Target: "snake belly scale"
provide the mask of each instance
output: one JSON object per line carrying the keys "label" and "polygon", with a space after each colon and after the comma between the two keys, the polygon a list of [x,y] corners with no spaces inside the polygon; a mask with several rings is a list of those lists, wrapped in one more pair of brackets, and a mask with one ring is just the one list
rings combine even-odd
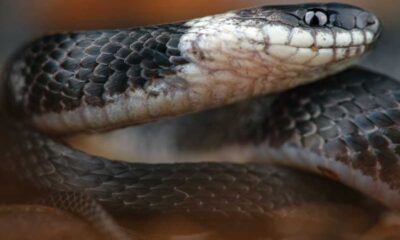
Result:
{"label": "snake belly scale", "polygon": [[[338,198],[338,193],[316,194],[305,186],[312,185],[323,192],[328,183],[297,171],[269,165],[276,162],[307,169],[336,179],[363,192],[391,207],[398,209],[400,197],[397,146],[399,139],[398,128],[399,84],[393,79],[364,70],[351,70],[337,74],[356,60],[377,40],[381,29],[379,20],[373,14],[353,6],[342,4],[304,4],[284,6],[266,6],[236,11],[173,24],[127,29],[53,34],[32,42],[15,55],[6,74],[8,105],[19,121],[10,121],[10,142],[22,143],[8,153],[12,168],[38,186],[60,191],[85,192],[107,207],[124,211],[167,211],[237,213],[249,216],[267,214],[269,210],[293,202]],[[230,162],[224,157],[221,162],[173,163],[130,163],[94,156],[72,148],[62,141],[63,136],[83,132],[103,131],[223,106],[253,97],[279,92],[323,78],[332,75],[328,79],[292,90],[279,96],[257,130],[257,138],[243,143],[251,159],[243,164]],[[260,105],[266,113],[269,106]],[[372,183],[375,188],[371,190],[367,185]],[[295,183],[304,182],[304,188]]]}

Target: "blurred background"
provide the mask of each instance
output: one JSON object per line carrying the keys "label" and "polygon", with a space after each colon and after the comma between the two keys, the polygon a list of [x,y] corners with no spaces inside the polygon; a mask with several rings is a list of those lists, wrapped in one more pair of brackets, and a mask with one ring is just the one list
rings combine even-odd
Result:
{"label": "blurred background", "polygon": [[[101,0],[33,0],[29,1],[17,0],[0,0],[0,67],[4,64],[6,58],[22,44],[37,36],[51,32],[108,28],[118,28],[175,21],[217,13],[228,10],[266,4],[284,4],[316,1],[294,0],[166,0],[153,0],[149,1],[133,0],[121,0],[117,1]],[[383,72],[400,79],[400,31],[400,17],[397,12],[400,7],[400,1],[394,0],[345,0],[340,2],[350,3],[371,10],[381,18],[385,27],[383,36],[376,50],[363,60],[362,64],[378,71]]]}
{"label": "blurred background", "polygon": [[[218,13],[229,10],[267,4],[284,4],[304,2],[315,2],[319,0],[306,1],[302,0],[162,0],[120,0],[116,1],[104,0],[0,0],[0,72],[4,65],[7,58],[23,44],[36,37],[53,32],[111,28],[119,28],[176,21]],[[400,0],[351,0],[335,1],[349,3],[365,8],[377,14],[384,23],[383,37],[375,49],[359,63],[369,68],[392,76],[400,80],[400,18],[399,14]],[[363,229],[368,226],[370,219],[355,210],[328,208],[334,214],[335,223],[330,217],[322,221],[319,217],[318,222],[306,221],[304,217],[304,212],[300,212],[298,217],[291,216],[292,221],[286,220],[285,230],[287,225],[294,226],[307,232],[307,226],[317,229],[314,225],[324,223],[331,228],[333,223],[346,228]],[[194,235],[195,237],[178,239],[203,239],[204,229],[186,219],[176,219],[167,224],[171,220],[165,221],[151,219],[152,221],[133,222],[143,231],[165,233],[181,231],[183,235],[199,231],[202,235]],[[12,231],[14,222],[9,220],[15,218],[4,217],[0,207],[0,233],[21,232],[23,236],[15,239],[25,239],[28,233],[18,230]],[[16,191],[15,184],[0,179],[0,197],[3,202],[8,199],[10,194]],[[47,222],[58,223],[69,233],[73,226],[59,220],[52,219]],[[33,220],[29,222],[35,232],[40,232],[41,228],[34,224],[41,221]],[[320,215],[321,208],[312,213],[305,211],[307,216]],[[338,232],[347,231],[337,227]],[[348,213],[352,211],[356,213],[350,216]],[[357,216],[359,220],[355,220],[351,216]],[[393,230],[398,233],[398,225]],[[46,231],[49,225],[45,221]],[[40,237],[36,239],[53,239]],[[154,230],[154,225],[158,227],[157,231]],[[25,196],[30,188],[24,192]],[[27,222],[25,215],[23,222]],[[297,222],[304,222],[300,226]],[[384,232],[389,232],[385,227]],[[328,2],[320,0],[318,2]],[[400,216],[398,222],[400,226]],[[374,237],[369,239],[379,239]],[[57,227],[49,227],[53,229]]]}

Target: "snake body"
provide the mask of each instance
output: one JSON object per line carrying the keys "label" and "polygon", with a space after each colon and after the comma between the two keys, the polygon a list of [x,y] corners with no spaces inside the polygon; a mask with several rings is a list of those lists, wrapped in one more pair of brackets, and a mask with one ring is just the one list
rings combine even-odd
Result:
{"label": "snake body", "polygon": [[145,212],[158,211],[210,212],[251,216],[264,215],[274,209],[293,203],[330,199],[342,199],[342,195],[327,186],[333,183],[297,171],[269,165],[276,162],[298,166],[343,182],[397,210],[400,206],[400,192],[397,148],[400,141],[399,116],[400,85],[391,78],[365,70],[353,69],[312,84],[300,87],[277,96],[271,107],[262,101],[256,104],[262,113],[255,125],[242,127],[248,132],[233,140],[239,147],[233,155],[246,157],[246,163],[233,162],[218,150],[212,154],[222,162],[153,163],[131,163],[94,156],[69,147],[62,139],[48,136],[115,128],[217,107],[252,97],[283,91],[333,74],[349,65],[374,43],[380,32],[380,21],[372,14],[352,6],[340,4],[306,4],[301,5],[257,7],[179,23],[122,30],[110,30],[90,32],[64,33],[38,39],[19,52],[11,62],[7,76],[9,106],[22,120],[10,123],[10,142],[19,144],[9,155],[13,168],[30,181],[39,186],[60,191],[85,192],[107,207],[123,211]]}

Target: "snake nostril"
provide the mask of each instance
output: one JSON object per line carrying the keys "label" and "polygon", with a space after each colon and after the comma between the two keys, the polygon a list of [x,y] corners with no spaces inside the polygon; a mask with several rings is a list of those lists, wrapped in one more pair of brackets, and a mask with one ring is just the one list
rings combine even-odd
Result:
{"label": "snake nostril", "polygon": [[362,29],[368,27],[376,25],[377,21],[378,22],[377,18],[373,15],[369,13],[365,12],[358,16],[357,16],[356,20],[356,24],[358,28]]}
{"label": "snake nostril", "polygon": [[373,25],[377,23],[377,21],[375,17],[370,15],[367,20],[367,26],[369,26]]}

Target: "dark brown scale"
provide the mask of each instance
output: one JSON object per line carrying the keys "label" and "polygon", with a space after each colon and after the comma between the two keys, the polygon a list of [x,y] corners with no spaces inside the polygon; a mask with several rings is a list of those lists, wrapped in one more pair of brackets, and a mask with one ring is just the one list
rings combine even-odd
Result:
{"label": "dark brown scale", "polygon": [[339,131],[338,127],[334,126],[326,130],[320,131],[319,132],[320,136],[324,138],[325,139],[329,140],[333,140],[339,138],[341,134],[340,129]]}
{"label": "dark brown scale", "polygon": [[81,58],[84,56],[84,52],[83,52],[79,49],[74,49],[67,54],[68,57],[76,59]]}
{"label": "dark brown scale", "polygon": [[109,65],[115,58],[116,57],[112,55],[114,54],[104,53],[102,53],[96,58],[96,62],[100,64],[102,64]]}
{"label": "dark brown scale", "polygon": [[142,47],[142,48],[139,53],[140,56],[142,56],[142,60],[145,61],[151,60],[153,57],[154,56],[153,51],[151,48],[146,47]]}
{"label": "dark brown scale", "polygon": [[172,38],[171,40],[170,38],[166,45],[168,47],[166,48],[173,49],[178,49],[179,42],[179,38]]}
{"label": "dark brown scale", "polygon": [[67,50],[73,47],[75,43],[73,42],[75,41],[69,40],[62,42],[59,46],[60,49]]}
{"label": "dark brown scale", "polygon": [[376,154],[380,164],[382,168],[379,173],[379,176],[383,181],[392,183],[389,185],[394,189],[400,189],[400,185],[399,172],[400,172],[399,161],[400,160],[398,155],[392,151],[387,149],[382,149],[384,150],[376,150]]}
{"label": "dark brown scale", "polygon": [[93,73],[94,73],[95,76],[98,76],[107,77],[113,74],[115,71],[108,66],[108,64],[98,64],[95,68]]}
{"label": "dark brown scale", "polygon": [[57,72],[59,68],[60,67],[58,63],[54,61],[50,61],[46,63],[43,67],[43,71],[50,74],[53,74]]}
{"label": "dark brown scale", "polygon": [[64,90],[63,93],[70,96],[76,96],[78,99],[78,93],[82,90],[86,83],[80,80],[75,79],[71,79],[67,84],[67,87],[62,90]]}
{"label": "dark brown scale", "polygon": [[62,62],[60,66],[61,66],[61,68],[67,71],[74,72],[80,67],[80,62],[78,60],[70,58],[68,58],[63,62]]}
{"label": "dark brown scale", "polygon": [[372,121],[370,120],[365,116],[361,115],[361,116],[356,117],[354,121],[353,122],[356,126],[362,130],[367,131],[371,131],[375,129],[376,127]]}
{"label": "dark brown scale", "polygon": [[129,48],[134,51],[137,52],[141,51],[141,50],[144,46],[143,47],[143,42],[141,41],[137,38],[132,38],[131,41],[134,41],[130,44]]}
{"label": "dark brown scale", "polygon": [[110,63],[110,68],[114,70],[115,71],[122,73],[126,75],[126,71],[128,70],[130,66],[127,64],[126,64],[124,60],[120,59],[115,59],[111,62]]}
{"label": "dark brown scale", "polygon": [[80,66],[83,68],[92,69],[97,65],[96,60],[96,58],[91,56],[87,56],[81,60]]}
{"label": "dark brown scale", "polygon": [[113,46],[118,46],[121,44],[118,44],[128,37],[129,34],[126,32],[118,32],[118,33],[112,36],[111,35],[110,42],[115,44],[117,44]]}
{"label": "dark brown scale", "polygon": [[130,54],[129,55],[126,59],[126,63],[130,65],[140,64],[141,60],[142,62],[142,57],[136,52],[134,52]]}
{"label": "dark brown scale", "polygon": [[55,81],[60,82],[66,83],[68,79],[72,79],[74,76],[74,74],[70,72],[64,71],[58,71],[54,77]]}
{"label": "dark brown scale", "polygon": [[385,136],[378,132],[375,132],[368,135],[368,141],[371,145],[373,148],[380,149],[385,149],[389,148],[390,143],[388,139]]}
{"label": "dark brown scale", "polygon": [[385,127],[389,127],[393,125],[394,123],[390,118],[383,113],[381,112],[372,112],[367,115],[368,119],[373,122],[376,126],[383,128]]}
{"label": "dark brown scale", "polygon": [[112,55],[116,53],[121,47],[122,46],[120,46],[116,43],[109,43],[105,45],[101,48],[101,52],[109,54],[113,54]]}
{"label": "dark brown scale", "polygon": [[156,79],[158,75],[158,71],[157,70],[147,69],[142,69],[141,73],[141,77],[145,79]]}
{"label": "dark brown scale", "polygon": [[313,120],[319,128],[321,130],[329,129],[330,128],[334,126],[336,124],[333,121],[328,118],[323,116],[320,116],[314,119]]}
{"label": "dark brown scale", "polygon": [[347,157],[349,150],[349,149],[345,143],[340,139],[334,139],[330,141],[328,141],[324,144],[323,145],[323,151],[325,152],[326,156],[326,157],[333,158],[337,158],[339,154],[341,157],[338,159],[346,159],[346,158],[342,156],[346,156]]}
{"label": "dark brown scale", "polygon": [[109,77],[108,81],[104,84],[104,88],[110,95],[114,95],[114,94],[123,92],[127,87],[128,81],[128,76],[123,72],[117,72],[115,73]]}
{"label": "dark brown scale", "polygon": [[83,68],[79,70],[75,75],[76,78],[81,80],[84,81],[85,79],[89,79],[93,74],[93,73],[91,69],[87,69]]}
{"label": "dark brown scale", "polygon": [[397,124],[399,124],[400,122],[400,110],[395,108],[391,108],[393,109],[388,109],[384,110],[384,112],[391,120]]}
{"label": "dark brown scale", "polygon": [[352,161],[346,163],[348,164],[353,167],[353,168],[358,169],[364,174],[370,176],[374,179],[376,180],[378,177],[378,161],[379,163],[378,156],[372,151],[366,150],[361,152],[355,153],[352,157]]}
{"label": "dark brown scale", "polygon": [[157,42],[155,46],[156,51],[154,52],[157,53],[162,52],[166,52],[167,48],[165,44],[166,43],[161,43]]}
{"label": "dark brown scale", "polygon": [[325,114],[328,118],[340,120],[341,119],[346,118],[348,110],[347,112],[346,108],[339,106],[341,105],[337,105],[335,106],[329,107],[326,109],[325,110]]}
{"label": "dark brown scale", "polygon": [[109,38],[106,36],[103,37],[94,41],[93,44],[100,47],[105,45],[109,43]]}
{"label": "dark brown scale", "polygon": [[339,127],[343,133],[344,135],[351,134],[356,134],[360,131],[354,123],[355,122],[348,119],[341,119],[343,120],[338,120],[335,125]]}
{"label": "dark brown scale", "polygon": [[84,51],[84,52],[89,55],[94,56],[96,56],[100,54],[100,47],[98,46],[92,46],[88,48]]}
{"label": "dark brown scale", "polygon": [[394,108],[398,107],[398,103],[393,96],[390,96],[382,95],[381,98],[376,99],[377,103],[382,107],[385,108]]}
{"label": "dark brown scale", "polygon": [[103,76],[93,75],[89,77],[90,81],[90,82],[99,83],[103,83],[107,82],[108,78]]}
{"label": "dark brown scale", "polygon": [[55,43],[49,43],[47,44],[43,47],[43,51],[49,52],[56,49],[56,47],[57,47]]}
{"label": "dark brown scale", "polygon": [[342,106],[347,110],[348,114],[360,114],[362,111],[362,109],[358,106],[352,102],[347,102],[340,104]]}
{"label": "dark brown scale", "polygon": [[282,129],[286,129],[286,130],[290,129],[294,128],[293,127],[296,123],[296,122],[289,118],[283,118],[283,119],[279,121],[280,125],[281,128],[282,126]]}
{"label": "dark brown scale", "polygon": [[[176,49],[172,49],[168,48],[166,51],[167,54],[173,56],[177,57],[181,57],[181,55],[180,50]],[[187,63],[187,60],[186,61]]]}
{"label": "dark brown scale", "polygon": [[130,48],[131,44],[133,44],[138,40],[135,37],[136,34],[132,34],[134,35],[129,35],[126,39],[122,40],[121,43],[122,45],[127,47]]}
{"label": "dark brown scale", "polygon": [[400,144],[400,129],[399,129],[396,127],[391,127],[393,128],[388,128],[383,131],[382,134],[391,140],[392,143],[398,145],[396,144]]}
{"label": "dark brown scale", "polygon": [[[187,63],[187,59],[183,58],[185,57],[177,56],[172,56],[169,58],[169,62],[170,61],[172,65],[179,65]],[[176,53],[173,53],[170,55],[174,54]]]}
{"label": "dark brown scale", "polygon": [[344,142],[345,142],[350,149],[355,152],[359,152],[367,150],[369,147],[369,142],[362,136],[355,134],[351,134],[353,135],[347,135],[343,137]]}
{"label": "dark brown scale", "polygon": [[158,52],[155,52],[153,58],[154,64],[157,66],[161,66],[163,68],[168,68],[173,64],[167,56],[162,54]]}
{"label": "dark brown scale", "polygon": [[63,85],[63,84],[58,82],[52,81],[53,82],[49,82],[47,85],[48,89],[54,94],[58,93],[64,86]]}
{"label": "dark brown scale", "polygon": [[80,83],[76,84],[73,84],[73,82],[69,82],[68,85],[68,87],[63,89],[62,96],[64,96],[63,100],[65,104],[71,99],[79,99],[79,96],[83,94],[80,93],[84,90],[82,89],[78,89],[79,85],[80,86],[82,85]]}
{"label": "dark brown scale", "polygon": [[99,83],[93,83],[95,82],[86,84],[84,88],[85,94],[92,96],[98,96],[102,94],[104,89],[103,88],[103,84]]}
{"label": "dark brown scale", "polygon": [[364,95],[365,95],[366,92],[365,89],[364,89],[358,85],[354,86],[350,86],[346,87],[346,90],[350,92],[350,93],[356,97],[358,97]]}
{"label": "dark brown scale", "polygon": [[127,58],[131,52],[127,47],[123,47],[119,49],[115,54],[116,58],[120,59],[125,60],[126,56]]}
{"label": "dark brown scale", "polygon": [[312,135],[315,131],[316,127],[315,124],[314,124],[310,122],[299,122],[296,127],[300,134],[306,136]]}
{"label": "dark brown scale", "polygon": [[86,48],[90,46],[92,42],[92,38],[91,40],[89,37],[86,39],[81,40],[76,43],[76,46],[83,48]]}
{"label": "dark brown scale", "polygon": [[[151,34],[149,33],[144,33],[146,34],[137,35],[138,39],[137,37],[137,41],[141,43],[142,45],[143,46],[145,42],[152,38]],[[133,50],[140,51],[140,49],[139,49],[135,49]]]}
{"label": "dark brown scale", "polygon": [[143,70],[152,69],[158,69],[159,66],[155,64],[155,62],[149,59],[145,59],[147,60],[143,60],[140,64],[140,66],[141,66]]}
{"label": "dark brown scale", "polygon": [[45,90],[44,86],[40,84],[36,84],[36,85],[32,87],[31,92],[31,94],[37,96],[36,100],[40,100],[40,96],[42,95]]}
{"label": "dark brown scale", "polygon": [[55,109],[62,110],[61,102],[60,96],[55,92],[48,91],[46,94],[46,97],[42,103],[44,108],[51,106],[53,106]]}
{"label": "dark brown scale", "polygon": [[46,86],[51,80],[50,76],[48,75],[50,74],[43,73],[41,74],[36,78],[36,82],[42,86]]}
{"label": "dark brown scale", "polygon": [[141,70],[141,69],[140,65],[132,65],[127,72],[127,76],[131,78],[129,79],[132,79],[138,76],[140,76]]}

